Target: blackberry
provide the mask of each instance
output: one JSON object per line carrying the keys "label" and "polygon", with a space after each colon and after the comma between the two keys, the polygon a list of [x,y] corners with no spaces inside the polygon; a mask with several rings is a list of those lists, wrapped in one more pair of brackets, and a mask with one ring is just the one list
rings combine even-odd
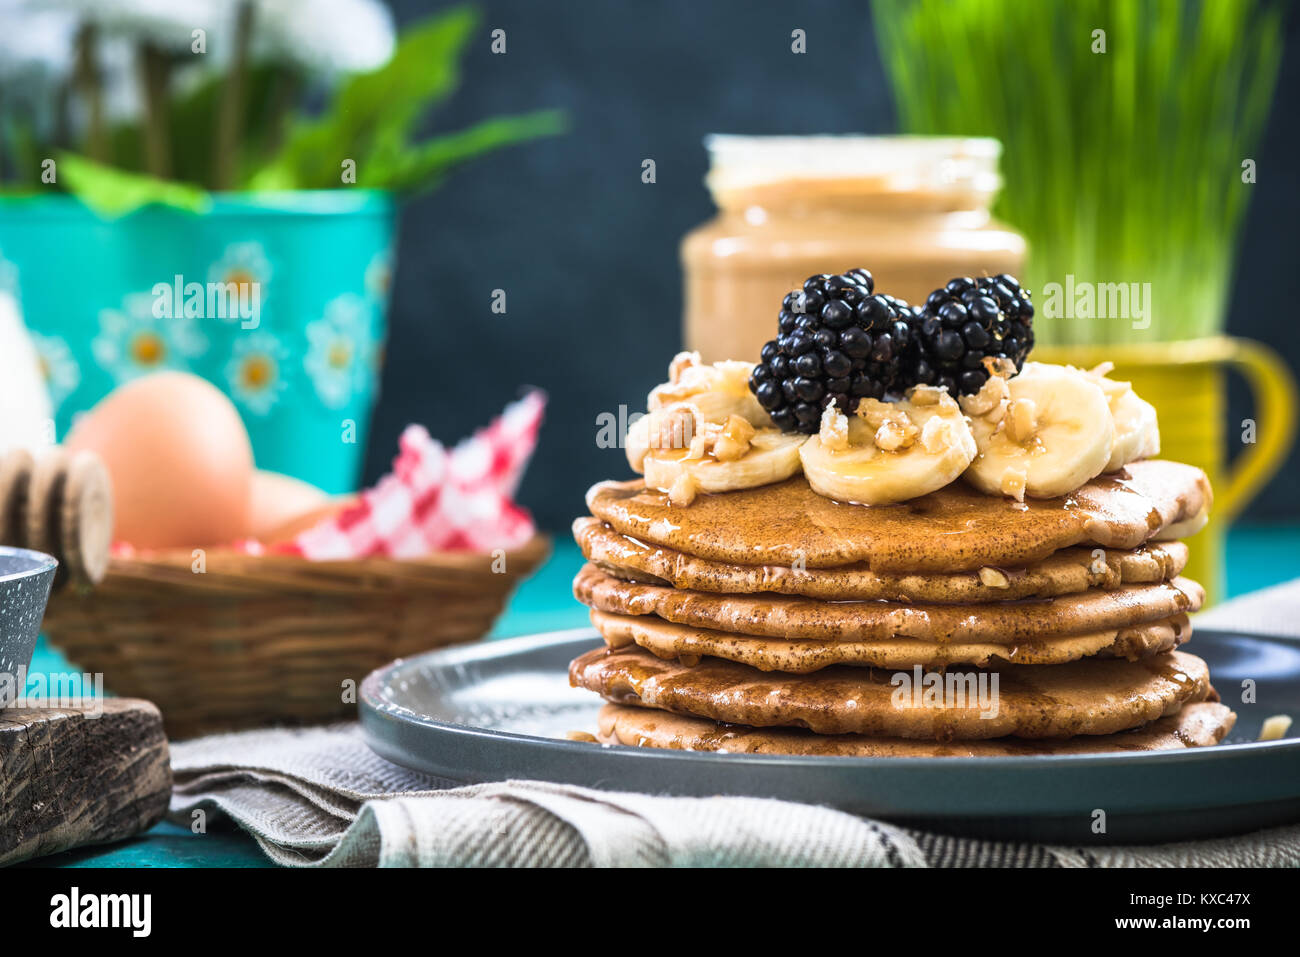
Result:
{"label": "blackberry", "polygon": [[873,276],[865,269],[853,269],[841,275],[820,274],[812,276],[784,298],[778,317],[778,336],[764,345],[749,386],[774,423],[785,432],[817,433],[823,409],[834,401],[846,414],[853,412],[863,397],[883,398],[896,384],[901,361],[914,349],[916,313],[908,304],[892,296],[875,293]]}
{"label": "blackberry", "polygon": [[989,377],[982,361],[988,357],[1010,359],[1019,373],[1034,342],[1032,323],[1034,311],[1029,292],[1023,289],[1014,277],[1004,274],[975,280],[965,276],[956,278],[929,294],[923,308],[913,311],[912,324],[914,340],[899,377],[910,384],[928,384],[946,386],[952,395],[977,393]]}

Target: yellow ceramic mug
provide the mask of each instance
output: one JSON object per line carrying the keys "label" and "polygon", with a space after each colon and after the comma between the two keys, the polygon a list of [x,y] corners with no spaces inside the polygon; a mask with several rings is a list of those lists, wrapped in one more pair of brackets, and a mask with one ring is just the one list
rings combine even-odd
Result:
{"label": "yellow ceramic mug", "polygon": [[[1090,367],[1110,360],[1116,365],[1112,378],[1131,381],[1137,393],[1157,407],[1161,438],[1161,457],[1197,465],[1208,474],[1216,495],[1209,525],[1189,540],[1190,561],[1185,574],[1205,585],[1211,601],[1224,594],[1224,537],[1227,525],[1279,468],[1290,449],[1295,432],[1297,385],[1285,363],[1272,349],[1254,341],[1229,337],[1138,345],[1035,347],[1031,359]],[[1245,377],[1254,394],[1255,419],[1227,427],[1226,370],[1235,369]],[[1244,446],[1230,469],[1225,460],[1229,443]]]}

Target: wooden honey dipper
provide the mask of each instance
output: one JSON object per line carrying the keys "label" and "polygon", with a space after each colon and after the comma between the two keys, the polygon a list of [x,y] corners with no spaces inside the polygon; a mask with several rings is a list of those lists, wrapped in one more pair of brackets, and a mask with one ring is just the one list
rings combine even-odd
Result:
{"label": "wooden honey dipper", "polygon": [[19,447],[0,454],[0,545],[28,548],[51,555],[60,561],[54,587],[70,582],[83,585],[99,583],[107,572],[113,528],[113,501],[110,477],[101,460],[91,451],[72,453],[53,445],[33,454]]}

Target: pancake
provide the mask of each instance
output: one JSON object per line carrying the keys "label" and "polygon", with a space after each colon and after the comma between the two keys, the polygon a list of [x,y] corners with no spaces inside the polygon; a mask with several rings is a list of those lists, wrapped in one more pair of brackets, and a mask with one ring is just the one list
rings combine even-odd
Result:
{"label": "pancake", "polygon": [[1178,578],[1166,583],[1125,586],[1111,591],[1097,590],[1045,600],[976,604],[912,605],[884,602],[831,602],[788,596],[722,595],[621,580],[588,565],[581,569],[573,584],[575,597],[589,607],[619,615],[653,615],[678,624],[739,634],[778,638],[800,638],[826,642],[853,640],[869,641],[899,637],[944,641],[956,638],[1010,646],[1031,639],[1118,629],[1198,610],[1204,599],[1203,589],[1190,579]]}
{"label": "pancake", "polygon": [[756,729],[682,716],[645,708],[606,704],[600,713],[598,740],[604,743],[682,750],[782,755],[821,755],[859,757],[969,757],[1152,751],[1217,745],[1233,727],[1237,716],[1226,705],[1209,702],[1188,704],[1178,712],[1135,729],[1114,734],[1036,741],[1014,738],[942,743],[893,738],[873,738],[857,734],[821,735],[795,728]]}
{"label": "pancake", "polygon": [[890,573],[873,571],[864,563],[825,569],[761,565],[738,565],[698,558],[673,549],[643,543],[619,533],[595,517],[581,517],[573,523],[574,537],[586,558],[606,573],[629,580],[671,585],[678,588],[729,594],[781,593],[826,600],[877,600],[936,603],[973,603],[1051,597],[1082,592],[1094,587],[1113,589],[1121,585],[1165,581],[1179,574],[1188,562],[1188,549],[1182,542],[1150,543],[1135,550],[1100,549],[1081,547],[1063,549],[1025,567],[946,573]]}
{"label": "pancake", "polygon": [[947,643],[904,638],[875,640],[827,642],[750,636],[674,624],[652,616],[614,615],[592,609],[591,620],[610,648],[622,648],[635,644],[664,659],[692,660],[704,656],[728,659],[762,670],[804,675],[835,664],[905,669],[917,664],[927,667],[961,664],[980,666],[1011,664],[1058,665],[1090,656],[1121,657],[1131,660],[1170,651],[1190,638],[1192,630],[1187,615],[1115,630],[1037,639],[1012,645],[973,641],[958,637]]}
{"label": "pancake", "polygon": [[[1204,661],[1177,650],[1134,662],[1093,657],[1063,665],[1013,665],[996,669],[949,669],[946,674],[830,666],[810,675],[774,675],[718,658],[705,658],[693,667],[661,660],[641,649],[610,650],[598,648],[575,659],[570,666],[570,684],[597,692],[613,703],[645,706],[749,727],[803,727],[821,734],[849,733],[928,740],[961,740],[1003,737],[1050,738],[1116,733],[1177,712],[1184,703],[1215,699]],[[941,707],[926,697],[925,688],[938,680],[949,705]]]}
{"label": "pancake", "polygon": [[1066,497],[1022,502],[986,495],[961,482],[898,505],[868,507],[834,502],[813,492],[803,476],[757,488],[701,496],[687,507],[672,506],[666,493],[644,487],[643,481],[598,483],[586,494],[591,513],[625,536],[708,560],[743,565],[829,568],[862,562],[877,573],[974,571],[984,566],[1017,567],[1039,561],[1062,549],[1083,544],[1133,550],[1175,524],[1185,534],[1212,499],[1209,483],[1201,469],[1173,462],[1153,460],[1132,463],[1118,472],[1097,477]]}

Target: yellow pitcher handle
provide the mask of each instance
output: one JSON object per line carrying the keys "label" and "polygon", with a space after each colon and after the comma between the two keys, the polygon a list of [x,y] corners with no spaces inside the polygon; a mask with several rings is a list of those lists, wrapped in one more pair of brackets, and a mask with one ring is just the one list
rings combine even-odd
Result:
{"label": "yellow pitcher handle", "polygon": [[1225,336],[1223,361],[1241,373],[1251,387],[1254,396],[1255,442],[1246,446],[1233,465],[1227,480],[1216,492],[1214,510],[1216,515],[1228,520],[1234,517],[1279,468],[1290,449],[1296,427],[1297,386],[1291,372],[1278,354],[1263,344],[1246,339]]}

